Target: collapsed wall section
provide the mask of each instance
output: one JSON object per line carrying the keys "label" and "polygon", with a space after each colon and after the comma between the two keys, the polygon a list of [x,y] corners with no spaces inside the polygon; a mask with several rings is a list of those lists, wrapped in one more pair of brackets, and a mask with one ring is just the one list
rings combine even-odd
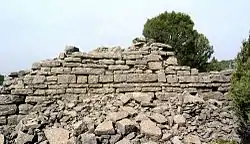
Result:
{"label": "collapsed wall section", "polygon": [[[183,131],[201,136],[202,141],[209,141],[213,138],[201,129],[209,127],[210,133],[217,133],[212,137],[237,137],[234,128],[236,128],[235,121],[233,114],[228,106],[229,102],[226,96],[230,87],[231,70],[227,70],[219,72],[199,73],[197,69],[191,68],[187,66],[179,66],[174,54],[173,50],[169,45],[142,41],[137,41],[129,49],[121,49],[120,47],[110,48],[99,48],[89,53],[79,52],[79,49],[74,47],[67,47],[57,58],[34,63],[31,70],[11,73],[5,81],[0,93],[0,125],[15,125],[31,111],[35,105],[53,99],[61,100],[69,103],[83,101],[97,95],[102,96],[112,94],[116,96],[117,101],[121,101],[124,107],[130,99],[134,99],[142,107],[146,107],[145,113],[154,111],[158,112],[162,110],[156,110],[159,106],[170,105],[164,112],[159,112],[166,117],[175,117],[175,124],[180,120],[179,126],[185,124],[187,129],[184,130],[175,126],[168,121],[170,129],[179,129],[178,135]],[[204,111],[199,111],[203,106],[210,110]],[[136,109],[138,113],[142,109]],[[183,115],[186,120],[183,123]],[[148,117],[152,117],[151,112]],[[163,136],[160,133],[158,137]],[[163,131],[161,133],[167,133]]]}

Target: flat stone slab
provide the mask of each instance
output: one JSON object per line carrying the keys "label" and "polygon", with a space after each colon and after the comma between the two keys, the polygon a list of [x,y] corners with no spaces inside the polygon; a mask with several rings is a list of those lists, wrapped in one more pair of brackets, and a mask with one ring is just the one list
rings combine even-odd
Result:
{"label": "flat stone slab", "polygon": [[50,144],[67,144],[69,141],[69,131],[65,129],[61,128],[53,128],[49,129],[45,129],[44,132],[46,137]]}
{"label": "flat stone slab", "polygon": [[115,134],[115,131],[113,127],[112,121],[104,121],[104,122],[100,124],[96,127],[95,131],[94,131],[96,135],[110,135]]}
{"label": "flat stone slab", "polygon": [[140,124],[141,129],[141,133],[143,133],[149,136],[151,136],[159,139],[160,137],[161,139],[162,134],[161,129],[156,125],[157,124],[153,122],[150,120],[143,120]]}

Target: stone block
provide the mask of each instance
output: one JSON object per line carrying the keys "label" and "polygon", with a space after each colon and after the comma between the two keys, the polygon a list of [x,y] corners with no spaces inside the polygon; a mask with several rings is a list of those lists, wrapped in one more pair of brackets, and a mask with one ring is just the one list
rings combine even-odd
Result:
{"label": "stone block", "polygon": [[127,78],[126,74],[115,74],[114,77],[114,82],[124,82],[128,79],[125,78]]}
{"label": "stone block", "polygon": [[47,82],[57,82],[58,78],[57,76],[47,76],[46,79]]}
{"label": "stone block", "polygon": [[66,62],[81,62],[81,58],[75,57],[68,57],[63,60]]}
{"label": "stone block", "polygon": [[167,77],[167,82],[170,83],[177,83],[178,81],[178,77],[175,75],[167,75],[166,79]]}
{"label": "stone block", "polygon": [[178,78],[180,83],[198,83],[199,81],[199,77],[197,76],[179,76]]}
{"label": "stone block", "polygon": [[14,103],[13,105],[0,105],[0,116],[11,115],[15,114],[17,111],[17,107]]}
{"label": "stone block", "polygon": [[175,92],[156,92],[155,95],[157,99],[162,100],[170,100],[171,97],[178,97],[179,94]]}
{"label": "stone block", "polygon": [[158,75],[156,74],[136,74],[132,73],[134,74],[128,74],[127,77],[127,82],[154,82],[158,81]]}
{"label": "stone block", "polygon": [[86,74],[93,75],[97,75],[102,74],[106,71],[102,68],[72,68],[72,73],[75,74],[83,74],[88,75]]}
{"label": "stone block", "polygon": [[15,95],[0,95],[0,105],[12,104],[24,102],[25,98],[26,97]]}
{"label": "stone block", "polygon": [[164,72],[162,71],[161,70],[158,74],[158,82],[166,82],[166,76]]}
{"label": "stone block", "polygon": [[5,116],[0,116],[0,125],[6,125],[7,124],[7,120]]}
{"label": "stone block", "polygon": [[110,70],[128,70],[130,67],[127,65],[111,65],[107,68]]}
{"label": "stone block", "polygon": [[87,82],[88,77],[86,76],[77,76],[77,83],[82,84],[88,83]]}
{"label": "stone block", "polygon": [[29,104],[22,104],[18,106],[19,112],[19,114],[24,114],[25,115],[29,113],[29,112],[33,107],[33,105]]}
{"label": "stone block", "polygon": [[177,75],[180,76],[190,76],[190,71],[177,71]]}
{"label": "stone block", "polygon": [[48,98],[41,96],[26,96],[25,103],[33,104],[36,103],[41,102],[46,100]]}
{"label": "stone block", "polygon": [[104,83],[113,82],[114,78],[114,76],[112,75],[100,75],[99,80],[99,82]]}
{"label": "stone block", "polygon": [[154,70],[158,70],[162,69],[162,62],[150,62],[148,63],[149,69]]}
{"label": "stone block", "polygon": [[74,75],[58,75],[58,83],[61,84],[65,84],[76,83],[76,76]]}
{"label": "stone block", "polygon": [[112,59],[102,59],[104,60],[99,60],[99,63],[102,64],[112,65],[116,62]]}
{"label": "stone block", "polygon": [[95,84],[99,82],[99,76],[95,75],[89,75],[88,78],[88,83],[91,84]]}
{"label": "stone block", "polygon": [[32,84],[43,84],[45,82],[46,78],[45,76],[34,76],[32,82]]}
{"label": "stone block", "polygon": [[176,57],[172,56],[168,58],[165,63],[168,65],[173,65],[174,66],[178,65],[178,62]]}
{"label": "stone block", "polygon": [[12,91],[11,89],[11,94],[18,95],[28,95],[33,93],[33,90],[31,89],[13,89]]}
{"label": "stone block", "polygon": [[71,72],[71,68],[65,67],[52,67],[51,69],[51,73],[54,74],[70,74]]}

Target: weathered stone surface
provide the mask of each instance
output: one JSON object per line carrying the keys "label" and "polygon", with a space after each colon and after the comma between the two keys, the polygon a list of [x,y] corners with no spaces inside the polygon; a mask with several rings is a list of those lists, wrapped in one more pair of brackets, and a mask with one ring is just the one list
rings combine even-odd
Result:
{"label": "weathered stone surface", "polygon": [[95,131],[94,131],[96,135],[107,135],[112,134],[110,135],[115,134],[115,131],[113,127],[112,121],[104,121],[104,122],[100,124],[96,127]]}
{"label": "weathered stone surface", "polygon": [[101,68],[82,68],[78,67],[80,68],[72,68],[72,74],[83,74],[96,75],[103,74],[105,70]]}
{"label": "weathered stone surface", "polygon": [[136,131],[137,128],[136,127],[135,123],[128,119],[123,119],[119,121],[116,123],[117,128],[122,134],[126,134]]}
{"label": "weathered stone surface", "polygon": [[33,105],[27,104],[22,104],[18,106],[19,112],[19,114],[28,114],[29,112],[33,107]]}
{"label": "weathered stone surface", "polygon": [[158,123],[162,124],[167,122],[168,121],[165,116],[164,116],[161,114],[157,113],[153,113],[150,117],[151,119]]}
{"label": "weathered stone surface", "polygon": [[127,77],[127,82],[153,82],[158,81],[158,75],[156,74],[128,74]]}
{"label": "weathered stone surface", "polygon": [[25,97],[16,95],[0,95],[0,105],[9,104],[19,103],[24,102]]}
{"label": "weathered stone surface", "polygon": [[121,110],[125,111],[131,116],[135,115],[137,112],[133,107],[125,106],[126,107],[121,107]]}
{"label": "weathered stone surface", "polygon": [[185,117],[184,117],[181,115],[175,115],[174,118],[174,122],[180,126],[184,126],[186,123],[186,121]]}
{"label": "weathered stone surface", "polygon": [[128,117],[128,112],[124,111],[121,111],[117,112],[112,112],[108,114],[107,119],[114,121],[114,122],[122,119]]}
{"label": "weathered stone surface", "polygon": [[74,75],[58,75],[58,82],[59,84],[63,84],[76,83],[76,76]]}
{"label": "weathered stone surface", "polygon": [[0,116],[11,115],[16,113],[17,111],[17,106],[13,104],[14,105],[0,105]]}
{"label": "weathered stone surface", "polygon": [[201,144],[201,140],[200,140],[199,136],[193,135],[188,135],[184,137],[184,143],[187,144]]}
{"label": "weathered stone surface", "polygon": [[150,62],[148,63],[149,69],[156,70],[162,69],[162,62]]}
{"label": "weathered stone surface", "polygon": [[0,134],[0,144],[5,144],[5,138],[3,134]]}
{"label": "weathered stone surface", "polygon": [[86,134],[82,134],[81,137],[81,142],[84,144],[97,144],[97,140],[95,136],[95,134],[91,133],[84,133]]}
{"label": "weathered stone surface", "polygon": [[131,141],[125,138],[121,140],[116,143],[117,144],[133,144],[130,142]]}
{"label": "weathered stone surface", "polygon": [[166,64],[169,65],[173,65],[174,66],[178,65],[177,58],[173,56],[169,57],[166,61]]}
{"label": "weathered stone surface", "polygon": [[166,76],[164,72],[162,71],[158,73],[158,82],[166,82]]}
{"label": "weathered stone surface", "polygon": [[45,82],[46,78],[45,76],[34,76],[33,79],[32,83],[35,84],[40,84]]}
{"label": "weathered stone surface", "polygon": [[34,135],[30,135],[22,132],[20,131],[19,130],[18,135],[15,141],[16,143],[17,144],[21,144],[32,143],[32,141],[34,137]]}
{"label": "weathered stone surface", "polygon": [[95,84],[99,82],[99,76],[93,75],[89,75],[88,78],[88,83],[91,84]]}
{"label": "weathered stone surface", "polygon": [[154,97],[154,93],[145,93],[139,92],[136,92],[132,93],[127,93],[125,94],[132,95],[132,98],[138,102],[143,103],[150,103],[150,102],[153,98]]}
{"label": "weathered stone surface", "polygon": [[167,75],[166,79],[167,77],[167,82],[170,83],[177,83],[178,81],[178,77],[175,75]]}
{"label": "weathered stone surface", "polygon": [[141,133],[143,133],[149,136],[157,138],[161,138],[162,134],[161,129],[155,125],[157,124],[155,123],[150,120],[143,120],[140,124],[141,129]]}
{"label": "weathered stone surface", "polygon": [[70,134],[68,130],[61,128],[52,128],[50,129],[45,129],[44,132],[46,137],[50,144],[68,144],[69,140],[69,134]]}
{"label": "weathered stone surface", "polygon": [[156,92],[155,94],[157,99],[162,100],[169,100],[172,98],[170,97],[175,97],[179,95],[178,93],[172,92]]}
{"label": "weathered stone surface", "polygon": [[128,70],[129,68],[129,66],[125,65],[110,65],[108,68],[108,69],[113,70]]}
{"label": "weathered stone surface", "polygon": [[77,79],[77,83],[83,84],[87,83],[87,76],[78,76]]}
{"label": "weathered stone surface", "polygon": [[182,141],[181,141],[179,136],[175,136],[174,138],[173,136],[172,143],[175,144],[183,144]]}
{"label": "weathered stone surface", "polygon": [[127,79],[127,75],[125,74],[115,74],[114,77],[114,82],[125,82]]}
{"label": "weathered stone surface", "polygon": [[0,116],[0,125],[4,125],[8,122],[7,121],[5,116]]}
{"label": "weathered stone surface", "polygon": [[104,83],[113,82],[114,76],[112,75],[100,75],[99,80],[99,82]]}

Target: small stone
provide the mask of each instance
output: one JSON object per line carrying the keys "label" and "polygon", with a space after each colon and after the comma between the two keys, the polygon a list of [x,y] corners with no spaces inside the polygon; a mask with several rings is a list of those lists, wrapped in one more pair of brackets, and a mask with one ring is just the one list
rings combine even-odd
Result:
{"label": "small stone", "polygon": [[157,138],[157,139],[161,138],[162,134],[161,130],[157,125],[156,127],[156,123],[155,123],[150,120],[143,120],[140,124],[141,129],[141,133],[143,133],[149,136],[151,136]]}
{"label": "small stone", "polygon": [[122,138],[123,137],[119,134],[115,134],[117,135],[111,135],[111,137],[109,141],[110,141],[110,144],[114,144]]}
{"label": "small stone", "polygon": [[169,65],[173,65],[174,66],[178,65],[178,62],[176,57],[172,56],[170,57],[166,60],[166,64]]}
{"label": "small stone", "polygon": [[173,134],[168,133],[164,133],[162,137],[162,140],[167,141],[171,139],[172,135]]}
{"label": "small stone", "polygon": [[112,112],[108,114],[107,119],[110,120],[114,121],[115,122],[124,118],[128,117],[128,112],[124,111],[120,111],[118,112]]}
{"label": "small stone", "polygon": [[182,115],[175,115],[174,118],[174,122],[180,126],[184,126],[186,122],[185,116],[184,118]]}
{"label": "small stone", "polygon": [[200,140],[199,136],[193,135],[188,135],[184,137],[184,143],[187,144],[201,144],[201,140]]}
{"label": "small stone", "polygon": [[130,139],[128,140],[133,140],[131,139],[135,138],[136,134],[135,132],[131,132],[133,133],[129,133],[125,138]]}
{"label": "small stone", "polygon": [[65,129],[61,128],[52,128],[48,129],[45,129],[44,132],[46,137],[50,144],[67,144],[69,141],[69,131]]}
{"label": "small stone", "polygon": [[162,116],[164,115],[157,113],[155,113],[151,115],[150,118],[158,123],[162,124],[167,122],[168,121],[165,116]]}
{"label": "small stone", "polygon": [[117,144],[131,144],[130,140],[129,140],[125,138],[121,140],[116,143]]}
{"label": "small stone", "polygon": [[81,140],[82,144],[97,144],[97,140],[95,136],[95,134],[91,133],[86,133],[81,135]]}
{"label": "small stone", "polygon": [[122,107],[121,110],[126,111],[129,115],[134,116],[137,112],[133,107],[125,106],[126,107]]}
{"label": "small stone", "polygon": [[135,117],[135,121],[139,122],[145,120],[149,120],[149,119],[144,113],[140,113]]}
{"label": "small stone", "polygon": [[18,134],[17,138],[15,140],[16,144],[19,144],[32,143],[32,141],[34,137],[34,135],[30,135],[22,132],[23,131],[19,131]]}
{"label": "small stone", "polygon": [[148,63],[149,69],[153,70],[157,70],[162,69],[162,62],[150,62]]}
{"label": "small stone", "polygon": [[0,144],[5,144],[5,138],[3,134],[0,134]]}
{"label": "small stone", "polygon": [[135,123],[128,119],[124,119],[120,121],[119,121],[116,123],[117,127],[118,130],[123,134],[127,134],[135,131],[136,130],[136,126]]}
{"label": "small stone", "polygon": [[115,134],[115,131],[113,127],[112,121],[104,121],[104,122],[100,124],[96,127],[95,131],[94,131],[96,135],[110,135]]}
{"label": "small stone", "polygon": [[179,136],[176,136],[172,139],[172,143],[175,144],[183,144],[182,141],[181,141]]}

